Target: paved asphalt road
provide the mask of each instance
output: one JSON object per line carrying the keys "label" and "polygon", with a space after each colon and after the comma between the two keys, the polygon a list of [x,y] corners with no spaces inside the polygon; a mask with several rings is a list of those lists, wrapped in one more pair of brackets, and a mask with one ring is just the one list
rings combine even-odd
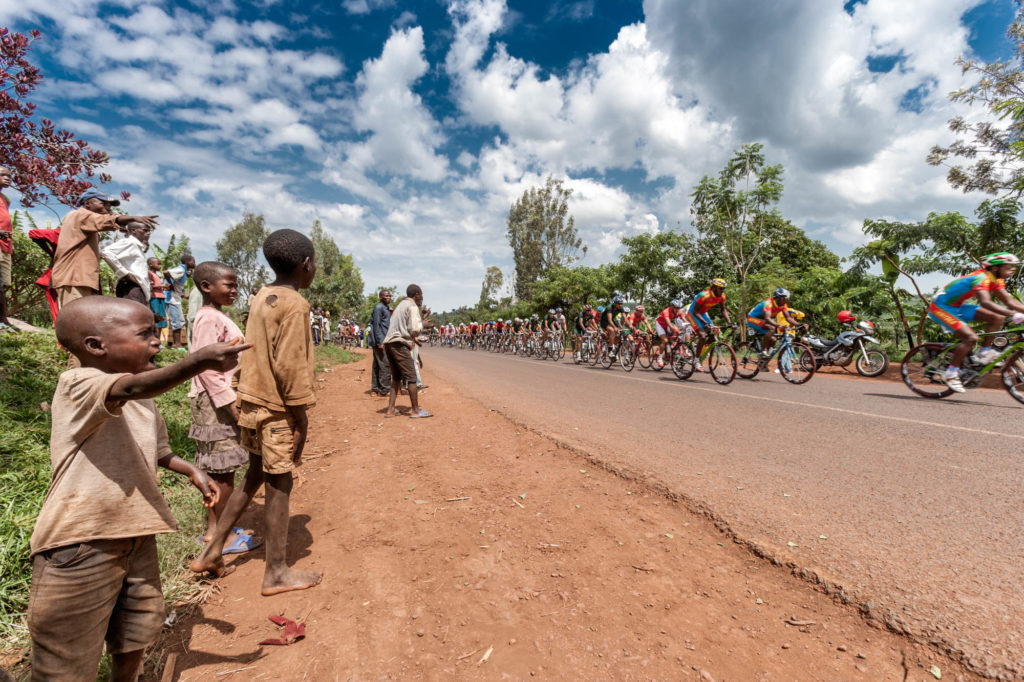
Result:
{"label": "paved asphalt road", "polygon": [[[1024,408],[1003,391],[978,389],[956,398],[933,401],[913,396],[901,383],[817,375],[805,386],[790,385],[775,373],[721,387],[704,374],[681,383],[672,373],[573,366],[569,355],[560,363],[475,351],[429,348],[423,350],[426,367],[488,406],[556,438],[594,454],[607,463],[649,476],[725,520],[739,538],[764,548],[769,554],[813,571],[884,621],[959,653],[974,669],[1024,680],[1024,612],[1021,585],[1024,574],[1024,461]],[[444,411],[425,395],[427,407]]]}

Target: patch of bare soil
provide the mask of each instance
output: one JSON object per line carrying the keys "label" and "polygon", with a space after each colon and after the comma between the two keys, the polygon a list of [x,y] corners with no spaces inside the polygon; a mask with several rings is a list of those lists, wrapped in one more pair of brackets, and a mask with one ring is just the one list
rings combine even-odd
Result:
{"label": "patch of bare soil", "polygon": [[[150,677],[165,680],[593,679],[696,680],[934,680],[936,671],[949,681],[978,679],[940,654],[869,625],[855,612],[728,539],[708,521],[636,482],[621,478],[461,396],[429,372],[422,405],[437,414],[433,419],[383,418],[386,400],[369,396],[369,359],[325,373],[306,456],[293,493],[289,557],[297,566],[325,571],[323,583],[313,589],[266,598],[259,595],[264,550],[234,558],[239,570],[218,582],[219,590],[166,634],[159,654],[167,664]],[[280,635],[269,614],[306,622],[306,638],[290,646],[258,646],[260,640]],[[244,526],[262,529],[261,499],[243,517]]]}

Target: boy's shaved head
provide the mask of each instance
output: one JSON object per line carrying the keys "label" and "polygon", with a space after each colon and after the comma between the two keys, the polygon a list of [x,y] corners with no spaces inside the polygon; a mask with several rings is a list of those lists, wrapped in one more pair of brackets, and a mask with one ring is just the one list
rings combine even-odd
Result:
{"label": "boy's shaved head", "polygon": [[272,232],[263,243],[263,252],[267,261],[275,273],[287,275],[293,272],[300,267],[305,259],[315,257],[315,250],[314,245],[310,239],[301,233],[290,229],[283,229]]}
{"label": "boy's shaved head", "polygon": [[74,300],[62,307],[56,321],[56,335],[60,344],[77,356],[82,349],[83,340],[90,336],[102,337],[105,332],[117,326],[129,323],[141,313],[152,316],[151,311],[140,303],[127,299],[95,295]]}
{"label": "boy's shaved head", "polygon": [[198,285],[205,281],[212,283],[227,275],[235,272],[231,266],[217,261],[206,261],[199,264],[195,269],[193,276],[193,281]]}

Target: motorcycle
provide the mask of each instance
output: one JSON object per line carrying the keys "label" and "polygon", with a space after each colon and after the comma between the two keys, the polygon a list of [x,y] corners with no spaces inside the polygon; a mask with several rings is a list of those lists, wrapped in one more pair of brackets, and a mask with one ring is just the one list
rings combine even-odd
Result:
{"label": "motorcycle", "polygon": [[884,374],[889,365],[889,358],[884,350],[877,348],[869,348],[867,344],[880,344],[878,340],[872,336],[874,332],[874,324],[867,320],[859,320],[847,311],[842,311],[838,316],[839,321],[849,328],[834,339],[827,339],[808,334],[801,339],[812,351],[818,366],[832,366],[847,367],[856,357],[855,368],[864,377],[874,377]]}

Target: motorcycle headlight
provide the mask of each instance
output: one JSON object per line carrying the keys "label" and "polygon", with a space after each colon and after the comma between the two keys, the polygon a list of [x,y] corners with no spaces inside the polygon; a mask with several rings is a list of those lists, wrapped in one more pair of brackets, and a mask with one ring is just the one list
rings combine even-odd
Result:
{"label": "motorcycle headlight", "polygon": [[867,333],[872,333],[874,330],[874,325],[870,321],[864,320],[858,323],[858,328]]}

